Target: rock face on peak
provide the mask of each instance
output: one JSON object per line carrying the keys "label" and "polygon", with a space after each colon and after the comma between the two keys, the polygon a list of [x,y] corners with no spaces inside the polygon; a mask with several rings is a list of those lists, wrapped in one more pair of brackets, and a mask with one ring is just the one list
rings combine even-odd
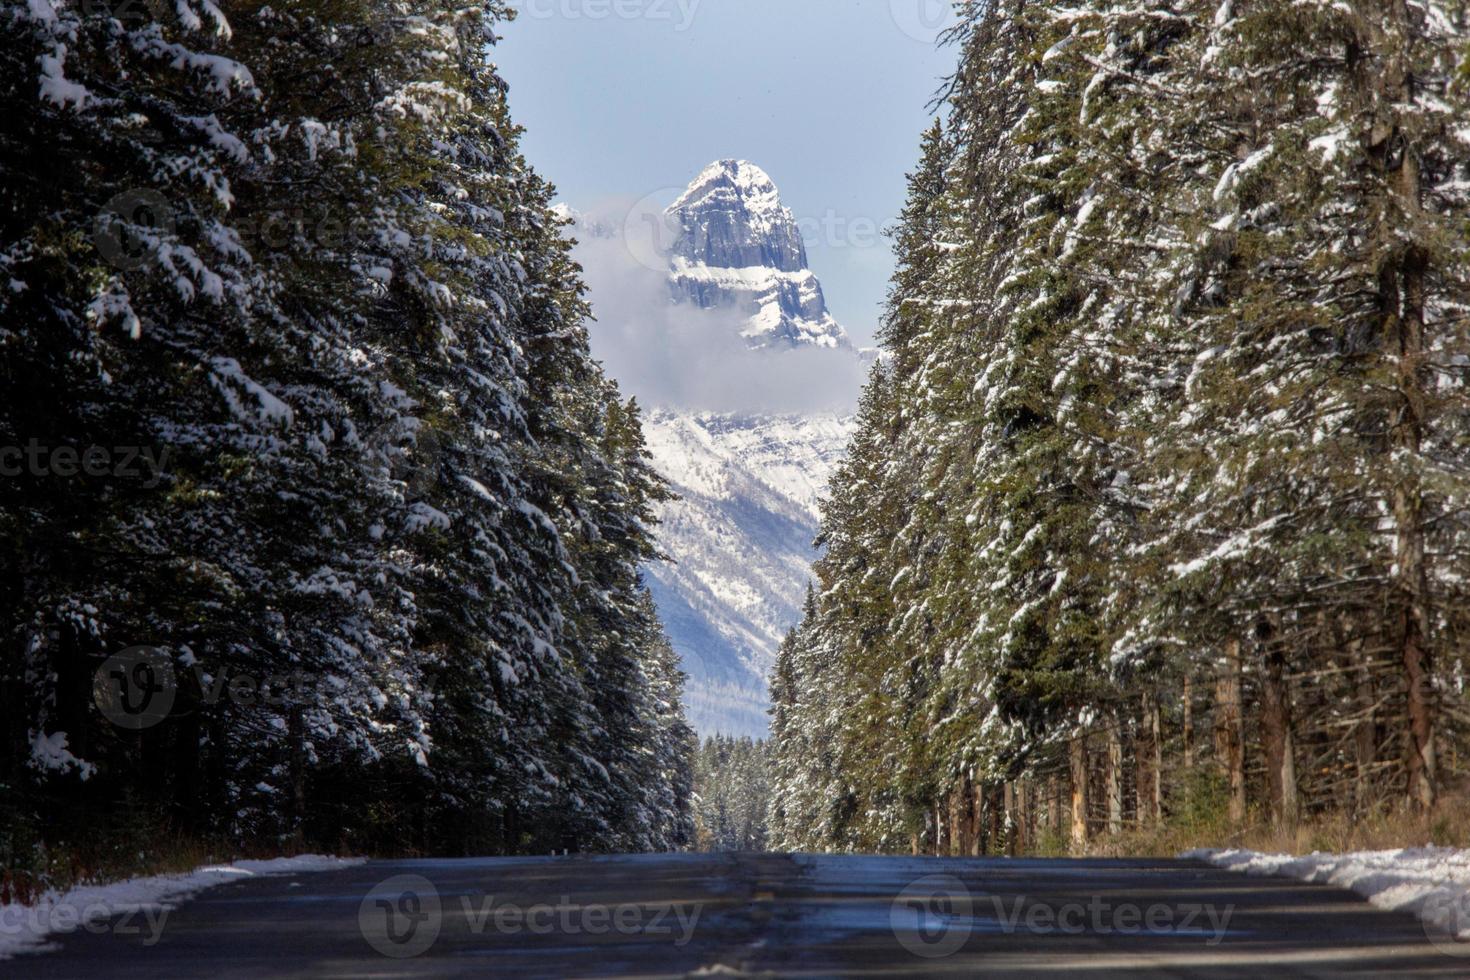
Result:
{"label": "rock face on peak", "polygon": [[751,347],[850,347],[845,331],[828,312],[820,282],[807,266],[807,254],[795,216],[781,202],[777,188],[765,171],[747,161],[720,160],[705,168],[666,212],[673,237],[670,261],[670,280],[674,298],[704,309],[735,307],[749,316],[743,335]]}

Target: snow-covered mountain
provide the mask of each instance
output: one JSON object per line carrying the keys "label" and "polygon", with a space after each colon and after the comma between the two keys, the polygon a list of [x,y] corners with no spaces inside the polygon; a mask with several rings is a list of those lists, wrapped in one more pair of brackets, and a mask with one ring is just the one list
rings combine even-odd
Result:
{"label": "snow-covered mountain", "polygon": [[798,621],[813,558],[818,519],[817,503],[853,429],[849,419],[833,415],[800,417],[690,413],[662,410],[650,413],[645,426],[655,463],[681,498],[662,508],[661,544],[675,560],[649,566],[650,580],[660,614],[690,677],[686,699],[691,723],[702,733],[763,735],[767,728],[767,678],[783,635]]}
{"label": "snow-covered mountain", "polygon": [[675,233],[671,259],[671,285],[677,298],[707,309],[733,305],[749,315],[748,325],[741,333],[752,347],[788,346],[849,347],[846,334],[828,312],[820,283],[808,267],[806,249],[794,216],[781,202],[777,188],[765,172],[747,161],[721,160],[708,166],[666,212]]}
{"label": "snow-covered mountain", "polygon": [[[769,675],[782,637],[798,620],[815,553],[819,500],[852,432],[852,420],[843,413],[710,412],[688,407],[655,407],[647,414],[645,426],[653,460],[680,498],[662,508],[661,546],[674,560],[649,566],[650,584],[665,624],[690,678],[686,694],[690,720],[701,734],[766,735]],[[644,310],[649,317],[673,315],[679,325],[709,325],[740,334],[735,345],[772,366],[796,357],[807,375],[856,376],[855,362],[863,357],[828,311],[820,283],[809,268],[798,224],[768,175],[749,162],[723,159],[704,169],[670,207],[658,214],[657,274],[664,277],[672,310]],[[581,241],[630,243],[645,271],[650,266],[645,239],[648,214],[588,215],[564,208],[561,212]],[[607,250],[590,249],[578,257],[585,262],[607,261]],[[590,298],[599,315],[606,313],[595,287]]]}

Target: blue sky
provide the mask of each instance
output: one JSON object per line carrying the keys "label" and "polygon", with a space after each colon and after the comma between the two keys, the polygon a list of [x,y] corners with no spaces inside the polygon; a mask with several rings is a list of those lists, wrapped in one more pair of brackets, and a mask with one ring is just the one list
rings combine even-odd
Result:
{"label": "blue sky", "polygon": [[669,200],[710,161],[729,157],[749,159],[769,172],[804,228],[812,267],[823,282],[833,313],[861,345],[871,341],[892,266],[889,241],[877,231],[890,225],[903,203],[906,173],[916,162],[919,136],[932,117],[926,107],[955,58],[952,49],[937,50],[933,40],[948,17],[945,0],[514,0],[521,16],[500,29],[505,39],[495,57],[511,87],[511,110],[527,131],[523,147],[534,167],[558,185],[560,199],[583,210],[614,197],[664,196]]}

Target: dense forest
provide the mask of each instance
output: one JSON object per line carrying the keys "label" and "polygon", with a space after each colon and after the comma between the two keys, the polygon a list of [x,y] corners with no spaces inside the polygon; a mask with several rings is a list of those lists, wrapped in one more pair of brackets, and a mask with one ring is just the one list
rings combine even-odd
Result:
{"label": "dense forest", "polygon": [[134,859],[181,838],[269,850],[309,845],[355,852],[545,853],[549,849],[660,850],[692,843],[692,734],[682,718],[682,676],[639,573],[657,554],[652,507],[668,493],[646,460],[637,404],[623,398],[589,354],[583,288],[549,203],[553,190],[524,161],[491,56],[504,4],[267,2],[158,4],[29,0],[0,7],[0,465],[0,606],[6,617],[0,679],[0,866],[24,871],[64,845],[83,863],[103,849]]}
{"label": "dense forest", "polygon": [[1205,799],[1236,826],[1259,819],[1286,826],[1313,814],[1429,811],[1458,785],[1470,716],[1464,700],[1470,635],[1470,33],[1462,0],[1127,0],[1121,3],[974,0],[950,38],[959,59],[911,180],[878,362],[864,391],[859,429],[825,508],[817,583],[775,669],[771,833],[774,847],[972,853],[1030,847],[1049,834],[1080,851],[1097,835],[1150,827]]}
{"label": "dense forest", "polygon": [[767,822],[770,796],[769,777],[771,746],[770,741],[718,735],[706,737],[695,757],[694,772],[695,847],[703,852],[759,852],[768,850]]}

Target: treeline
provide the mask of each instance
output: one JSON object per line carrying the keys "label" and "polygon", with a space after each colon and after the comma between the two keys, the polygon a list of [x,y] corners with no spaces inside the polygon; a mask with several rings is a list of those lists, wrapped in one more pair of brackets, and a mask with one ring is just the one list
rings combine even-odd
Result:
{"label": "treeline", "polygon": [[0,8],[0,465],[0,606],[6,618],[0,682],[0,864],[21,869],[57,842],[133,853],[178,838],[268,849],[303,845],[354,851],[481,853],[665,849],[690,843],[693,735],[682,718],[682,676],[638,571],[655,554],[652,507],[668,493],[646,460],[638,412],[588,353],[582,283],[548,205],[553,190],[525,164],[490,53],[505,5],[370,2],[113,4],[30,0]]}
{"label": "treeline", "polygon": [[898,265],[858,431],[825,510],[817,588],[781,653],[773,683],[776,752],[771,828],[775,847],[975,852],[1054,834],[1077,849],[1099,832],[1152,827],[1208,799],[1235,825],[1265,815],[1284,825],[1321,811],[1428,810],[1454,782],[1465,743],[1470,561],[1470,118],[1467,5],[1457,0],[1023,2],[966,2],[942,123],[928,132],[896,238]]}
{"label": "treeline", "polygon": [[712,852],[762,852],[768,849],[767,819],[770,797],[769,767],[772,753],[770,741],[722,735],[707,736],[695,756],[695,844],[698,850]]}

